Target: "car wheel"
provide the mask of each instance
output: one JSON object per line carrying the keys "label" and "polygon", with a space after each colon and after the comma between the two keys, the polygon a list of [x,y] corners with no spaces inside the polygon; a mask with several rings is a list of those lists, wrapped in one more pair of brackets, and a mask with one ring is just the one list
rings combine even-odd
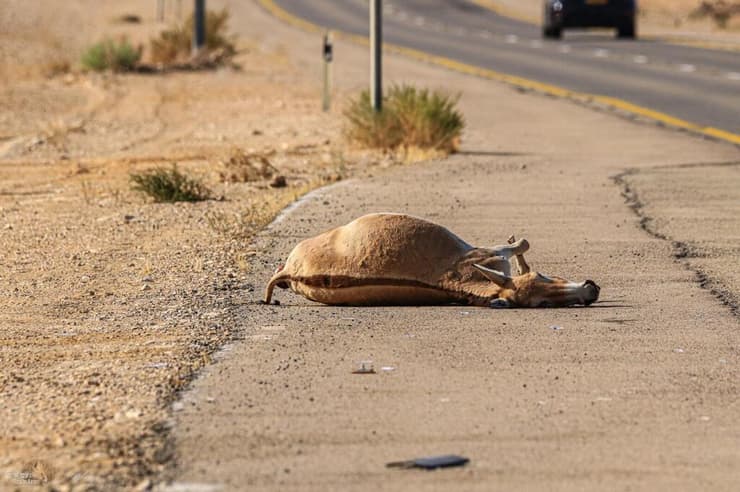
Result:
{"label": "car wheel", "polygon": [[561,38],[562,34],[562,29],[557,27],[547,26],[546,25],[543,29],[543,37],[550,39],[557,39]]}
{"label": "car wheel", "polygon": [[617,27],[617,34],[618,38],[625,39],[635,39],[636,37],[635,19],[632,18],[625,21]]}

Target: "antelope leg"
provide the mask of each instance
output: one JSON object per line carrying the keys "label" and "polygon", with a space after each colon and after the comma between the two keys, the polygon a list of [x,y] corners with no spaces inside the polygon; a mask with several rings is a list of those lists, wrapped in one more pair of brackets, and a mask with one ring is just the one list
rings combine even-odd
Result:
{"label": "antelope leg", "polygon": [[[515,262],[520,275],[522,275],[530,272],[530,268],[525,259],[523,252],[519,253],[515,253]],[[517,242],[514,235],[511,235],[508,239],[508,243],[512,245]],[[528,247],[528,244],[525,239],[524,242]]]}

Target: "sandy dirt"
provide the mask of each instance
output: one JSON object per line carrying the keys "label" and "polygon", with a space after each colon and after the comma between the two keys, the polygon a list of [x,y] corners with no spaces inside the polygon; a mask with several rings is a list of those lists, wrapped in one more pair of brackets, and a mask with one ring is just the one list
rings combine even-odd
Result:
{"label": "sandy dirt", "polygon": [[[0,252],[0,489],[27,489],[30,484],[66,490],[148,489],[159,480],[232,484],[228,488],[359,488],[436,489],[464,480],[470,489],[559,487],[565,490],[609,483],[722,489],[737,478],[737,432],[732,413],[738,378],[737,323],[730,313],[738,293],[737,250],[737,149],[662,130],[393,57],[388,60],[388,79],[459,90],[469,126],[462,154],[452,160],[400,168],[387,160],[352,152],[342,143],[340,109],[319,113],[318,40],[277,23],[250,2],[208,2],[213,7],[229,4],[239,39],[238,70],[160,75],[87,75],[65,69],[76,64],[81,50],[104,35],[126,34],[141,44],[167,24],[156,22],[153,1],[105,2],[75,0],[50,10],[48,1],[10,1],[0,17]],[[346,310],[322,308],[280,291],[283,308],[255,306],[274,266],[300,238],[376,210],[406,211],[440,221],[477,245],[503,241],[512,231],[534,242],[531,262],[546,272],[600,281],[607,303],[603,309],[497,313],[463,308]],[[156,205],[130,189],[129,173],[175,163],[210,186],[216,199],[196,204]],[[262,182],[226,184],[219,179],[232,149],[263,152],[288,179],[289,189],[275,191]],[[448,450],[471,455],[472,467],[446,475],[388,474],[383,462]],[[339,103],[367,84],[365,49],[337,42],[336,83]],[[308,189],[337,177],[351,178],[317,194],[252,244],[251,236],[283,206]],[[349,375],[358,359],[396,368],[367,380]],[[176,394],[203,365],[211,368],[181,401]],[[701,182],[701,208],[675,202],[678,196],[695,196]],[[140,14],[141,24],[121,24],[122,14]],[[211,366],[213,351],[225,347],[220,362]]]}
{"label": "sandy dirt", "polygon": [[[216,348],[238,336],[234,310],[246,291],[258,288],[248,276],[254,258],[248,239],[283,207],[310,188],[352,173],[355,165],[371,170],[375,164],[371,157],[354,160],[345,155],[338,108],[328,114],[321,113],[318,81],[286,56],[285,47],[273,40],[264,43],[244,30],[239,33],[238,69],[159,75],[83,74],[76,67],[80,51],[104,35],[126,34],[142,43],[167,24],[154,21],[154,2],[140,1],[107,3],[78,1],[48,9],[50,2],[12,2],[0,15],[0,213],[0,479],[0,489],[42,483],[79,489],[109,489],[134,485],[161,471],[171,457],[167,422],[171,400]],[[175,164],[210,187],[215,199],[195,204],[157,204],[130,189],[129,173]],[[248,183],[223,183],[220,175],[227,172],[223,164],[236,149],[242,153],[263,153],[288,183],[287,189],[269,189],[267,178]],[[143,22],[129,27],[115,20],[123,14],[138,14]],[[68,61],[72,69],[49,77],[48,66]],[[225,2],[208,2],[215,9]]]}

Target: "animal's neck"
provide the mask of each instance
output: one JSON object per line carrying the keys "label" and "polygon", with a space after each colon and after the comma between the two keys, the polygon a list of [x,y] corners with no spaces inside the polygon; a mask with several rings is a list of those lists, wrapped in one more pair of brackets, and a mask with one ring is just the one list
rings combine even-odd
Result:
{"label": "animal's neck", "polygon": [[482,276],[483,275],[472,266],[476,264],[482,264],[491,268],[509,271],[508,262],[493,258],[492,250],[481,248],[474,248],[461,257],[454,266],[441,281],[442,287],[446,290],[457,293],[459,298],[458,302],[474,305],[487,306],[491,299],[497,298],[501,288],[494,283]]}

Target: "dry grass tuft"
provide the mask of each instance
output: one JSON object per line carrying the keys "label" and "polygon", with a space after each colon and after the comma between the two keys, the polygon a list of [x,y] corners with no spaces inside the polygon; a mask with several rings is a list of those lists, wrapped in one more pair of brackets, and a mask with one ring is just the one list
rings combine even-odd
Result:
{"label": "dry grass tuft", "polygon": [[464,119],[455,106],[460,96],[452,96],[410,86],[394,86],[384,95],[382,112],[374,112],[368,91],[363,91],[358,99],[352,101],[345,114],[349,124],[346,130],[347,137],[352,141],[365,147],[387,150],[412,149],[428,149],[441,152],[445,154],[455,152],[464,126]]}
{"label": "dry grass tuft", "polygon": [[[153,63],[167,65],[188,62],[191,58],[193,25],[194,21],[192,13],[181,25],[176,25],[162,32],[158,38],[151,39],[150,43],[151,57]],[[224,62],[231,58],[236,52],[233,36],[227,34],[227,25],[229,18],[229,12],[225,9],[220,11],[206,11],[206,40],[204,57],[210,54],[218,54],[215,57],[211,56],[214,60]]]}
{"label": "dry grass tuft", "polygon": [[153,198],[155,202],[177,202],[182,201],[193,202],[207,200],[211,197],[211,192],[201,181],[189,177],[178,170],[174,163],[171,169],[159,168],[139,174],[134,173],[130,175],[133,190],[141,192]]}
{"label": "dry grass tuft", "polygon": [[116,40],[106,39],[91,46],[82,54],[81,63],[86,70],[99,71],[111,70],[115,72],[121,72],[134,70],[140,59],[142,54],[142,47],[134,47],[125,37],[115,41]]}
{"label": "dry grass tuft", "polygon": [[703,0],[700,5],[693,9],[689,15],[690,18],[697,19],[710,18],[720,28],[726,28],[733,16],[740,15],[740,2],[732,2],[724,0]]}

